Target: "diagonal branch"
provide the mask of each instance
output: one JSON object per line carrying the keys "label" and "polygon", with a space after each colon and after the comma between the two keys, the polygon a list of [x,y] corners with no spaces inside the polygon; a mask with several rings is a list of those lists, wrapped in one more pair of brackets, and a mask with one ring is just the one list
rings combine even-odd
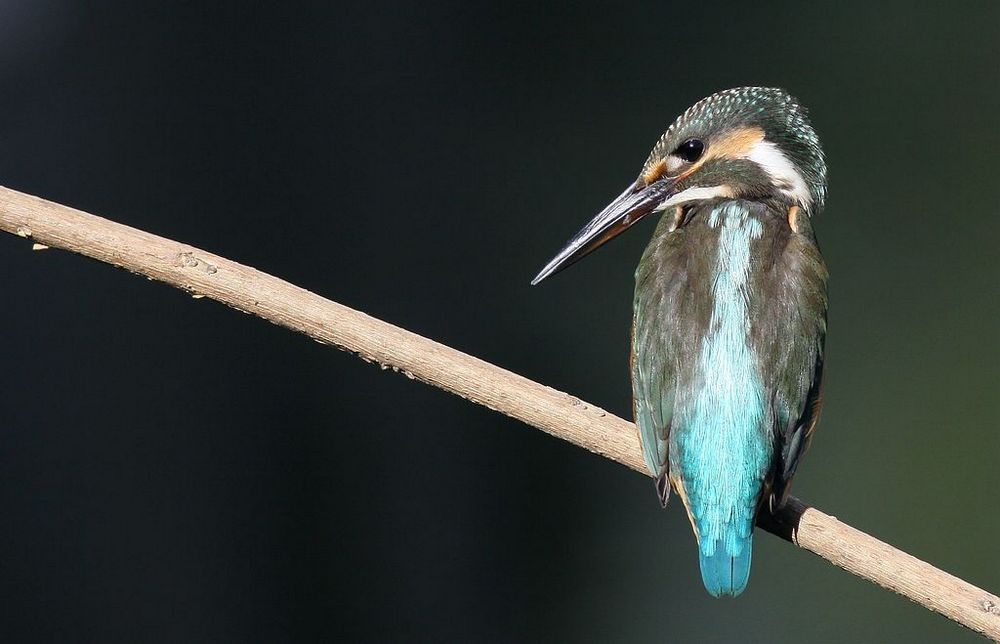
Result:
{"label": "diagonal branch", "polygon": [[[466,354],[321,297],[275,277],[199,249],[0,186],[0,229],[43,245],[72,251],[214,300],[347,351],[497,411],[645,474],[638,437],[633,424],[573,397]],[[1000,642],[1000,599],[793,498],[776,516],[763,516],[758,524],[764,529],[818,555],[849,572],[906,597],[977,632]]]}

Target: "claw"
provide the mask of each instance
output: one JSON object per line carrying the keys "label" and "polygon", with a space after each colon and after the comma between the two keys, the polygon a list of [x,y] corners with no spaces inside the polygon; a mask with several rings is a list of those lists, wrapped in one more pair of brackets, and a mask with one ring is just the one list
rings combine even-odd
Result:
{"label": "claw", "polygon": [[671,489],[669,480],[667,474],[663,473],[657,478],[655,484],[657,493],[662,507],[665,508],[668,503]]}

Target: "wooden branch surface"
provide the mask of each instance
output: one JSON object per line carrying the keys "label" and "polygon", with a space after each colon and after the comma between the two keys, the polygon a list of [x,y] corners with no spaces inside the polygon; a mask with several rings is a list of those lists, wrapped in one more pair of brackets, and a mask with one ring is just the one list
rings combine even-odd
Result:
{"label": "wooden branch surface", "polygon": [[[275,277],[205,251],[0,186],[0,229],[44,246],[64,249],[105,262],[214,300],[308,336],[321,343],[332,345],[497,411],[647,475],[634,425],[593,405],[466,354],[321,297]],[[761,516],[760,527],[818,555],[841,568],[899,594],[996,641],[1000,641],[1000,599],[793,498],[776,516]]]}

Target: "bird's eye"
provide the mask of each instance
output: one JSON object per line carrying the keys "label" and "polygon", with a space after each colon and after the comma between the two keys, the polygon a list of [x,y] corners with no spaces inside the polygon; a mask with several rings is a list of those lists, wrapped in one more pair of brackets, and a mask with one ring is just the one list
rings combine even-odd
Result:
{"label": "bird's eye", "polygon": [[689,139],[684,142],[672,153],[689,163],[693,163],[700,159],[704,151],[704,144],[701,140],[695,139]]}

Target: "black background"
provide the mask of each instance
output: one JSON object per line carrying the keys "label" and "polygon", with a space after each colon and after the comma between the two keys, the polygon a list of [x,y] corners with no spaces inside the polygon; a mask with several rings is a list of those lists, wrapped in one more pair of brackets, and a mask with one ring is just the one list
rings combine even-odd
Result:
{"label": "black background", "polygon": [[[659,134],[690,103],[721,88],[752,84],[784,86],[807,104],[830,157],[831,198],[816,227],[832,273],[827,404],[817,440],[797,479],[796,494],[835,515],[982,586],[1000,588],[997,514],[997,291],[1000,5],[991,1],[943,4],[932,12],[915,3],[631,3],[623,4],[58,2],[0,2],[0,182],[230,257],[629,416],[627,361],[632,272],[653,225],[647,221],[593,257],[536,289],[527,282],[576,229],[633,178]],[[757,537],[751,586],[737,601],[712,600],[701,587],[693,538],[679,505],[660,511],[648,479],[479,407],[219,305],[60,251],[31,252],[30,240],[0,239],[3,425],[0,431],[0,637],[7,641],[609,641],[974,641],[972,634],[763,533]]]}

